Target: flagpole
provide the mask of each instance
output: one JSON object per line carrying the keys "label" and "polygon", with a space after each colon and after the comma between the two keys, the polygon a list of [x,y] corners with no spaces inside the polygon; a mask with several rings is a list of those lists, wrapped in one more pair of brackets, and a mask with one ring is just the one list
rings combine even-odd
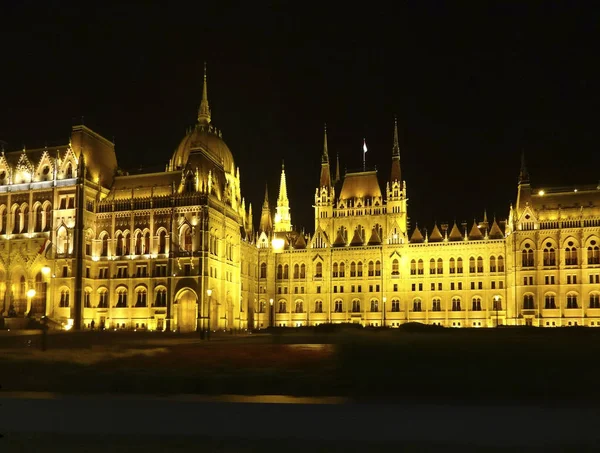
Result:
{"label": "flagpole", "polygon": [[367,152],[366,143],[366,139],[363,139],[363,172],[366,171],[366,150]]}

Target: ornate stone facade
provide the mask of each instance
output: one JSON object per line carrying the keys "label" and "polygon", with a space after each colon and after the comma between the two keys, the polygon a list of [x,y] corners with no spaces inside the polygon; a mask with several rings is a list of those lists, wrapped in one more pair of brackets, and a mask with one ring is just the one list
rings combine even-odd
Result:
{"label": "ornate stone facade", "polygon": [[547,326],[600,326],[600,187],[532,189],[523,161],[516,205],[510,207],[507,221],[482,219],[468,224],[436,225],[429,231],[408,225],[407,184],[402,180],[397,130],[394,126],[391,173],[383,191],[376,172],[365,169],[340,176],[338,163],[332,177],[326,132],[319,181],[315,196],[315,233],[294,232],[285,173],[282,169],[275,216],[265,195],[258,232],[253,230],[252,209],[241,196],[240,172],[219,130],[212,124],[205,80],[197,124],[190,128],[162,172],[130,175],[118,172],[114,144],[84,126],[74,126],[69,144],[50,148],[3,153],[0,162],[0,314],[11,319],[45,316],[65,326],[163,330],[238,329],[348,322],[393,327],[412,321],[453,327],[491,327],[499,324]]}

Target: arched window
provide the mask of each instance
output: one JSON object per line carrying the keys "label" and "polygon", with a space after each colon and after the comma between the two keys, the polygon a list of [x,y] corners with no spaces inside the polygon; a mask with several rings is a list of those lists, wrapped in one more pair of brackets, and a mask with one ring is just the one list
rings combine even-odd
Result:
{"label": "arched window", "polygon": [[591,240],[590,242],[590,246],[588,248],[588,264],[600,264],[600,250],[598,247],[598,245],[595,240]]}
{"label": "arched window", "polygon": [[434,258],[431,258],[430,263],[430,274],[435,274],[436,272],[436,262]]}
{"label": "arched window", "polygon": [[570,309],[570,308],[574,309],[578,308],[577,294],[572,293],[567,295],[567,307],[565,308]]}
{"label": "arched window", "polygon": [[352,301],[352,312],[356,313],[361,311],[360,308],[360,300],[355,299],[355,300]]}
{"label": "arched window", "polygon": [[71,163],[68,163],[67,167],[66,168],[65,174],[66,178],[72,178],[73,176],[73,168]]}
{"label": "arched window", "polygon": [[451,274],[455,274],[456,272],[456,265],[455,260],[454,258],[450,258],[449,263],[449,273]]}
{"label": "arched window", "polygon": [[125,232],[123,236],[123,255],[130,255],[130,234],[127,232]]}
{"label": "arched window", "polygon": [[306,278],[306,268],[305,264],[301,264],[300,269],[300,278],[302,279]]}
{"label": "arched window", "polygon": [[298,299],[295,303],[295,313],[303,313],[303,301],[299,300]]}
{"label": "arched window", "polygon": [[101,256],[105,257],[108,256],[108,233],[107,235],[106,233],[102,235],[101,240]]}
{"label": "arched window", "polygon": [[343,278],[344,276],[345,278],[345,264],[344,262],[340,262],[339,267],[339,277]]}
{"label": "arched window", "polygon": [[375,276],[381,276],[381,263],[378,259],[375,264]]}
{"label": "arched window", "polygon": [[335,262],[332,267],[332,275],[334,278],[338,277],[339,274],[338,269],[338,264],[339,263]]}
{"label": "arched window", "polygon": [[148,231],[147,230],[144,234],[143,245],[142,250],[142,254],[149,254],[151,250],[150,243],[150,232]]}
{"label": "arched window", "polygon": [[533,267],[534,265],[534,252],[529,243],[526,243],[522,251],[522,267]]}
{"label": "arched window", "polygon": [[147,292],[145,288],[138,288],[136,291],[136,302],[135,307],[146,307],[147,303]]}
{"label": "arched window", "polygon": [[379,310],[378,300],[374,299],[373,298],[370,302],[370,311],[373,312],[378,312]]}
{"label": "arched window", "polygon": [[193,174],[192,173],[188,173],[188,174],[185,181],[185,192],[186,192],[190,193],[195,191],[196,186],[195,182],[195,178]]}
{"label": "arched window", "polygon": [[258,313],[265,313],[266,307],[266,301],[262,300],[259,303],[258,309]]}
{"label": "arched window", "polygon": [[281,280],[283,277],[283,265],[279,264],[277,267],[276,278],[277,280]]}
{"label": "arched window", "polygon": [[472,300],[472,311],[481,311],[481,299],[478,297],[474,297]]}
{"label": "arched window", "polygon": [[474,257],[470,257],[469,260],[469,272],[471,273],[475,273],[476,269],[475,263],[475,259]]}
{"label": "arched window", "polygon": [[108,308],[109,304],[108,297],[108,290],[105,288],[100,288],[98,291],[98,304],[97,308]]}
{"label": "arched window", "polygon": [[589,308],[600,308],[600,294],[596,293],[592,293],[589,297]]}
{"label": "arched window", "polygon": [[288,264],[285,264],[283,270],[283,279],[289,279],[289,268]]}
{"label": "arched window", "polygon": [[260,264],[260,278],[266,278],[267,274],[267,266],[264,262]]}
{"label": "arched window", "polygon": [[342,313],[343,311],[343,301],[341,300],[336,300],[334,303],[334,312],[337,313]]}
{"label": "arched window", "polygon": [[504,260],[503,256],[498,256],[497,262],[498,268],[498,272],[504,272],[505,268],[504,267]]}
{"label": "arched window", "polygon": [[116,256],[123,256],[124,240],[123,236],[119,231],[116,235],[116,240],[115,238],[116,244]]}
{"label": "arched window", "polygon": [[84,294],[84,307],[87,308],[91,308],[91,295],[92,291],[91,288],[86,288]]}
{"label": "arched window", "polygon": [[495,256],[491,256],[490,259],[490,271],[491,273],[495,273],[497,269],[496,266],[496,260]]}
{"label": "arched window", "polygon": [[319,301],[315,301],[315,313],[322,313],[323,311],[323,305],[322,301],[318,300]]}
{"label": "arched window", "polygon": [[591,265],[595,265],[600,264],[600,249],[595,240],[591,240],[593,241],[590,241],[590,245],[587,250],[587,256],[588,264]]}
{"label": "arched window", "polygon": [[492,309],[495,311],[501,311],[502,309],[502,299],[499,297],[495,297],[493,298],[493,302]]}
{"label": "arched window", "polygon": [[316,264],[315,271],[315,277],[319,278],[322,277],[322,264],[323,263],[319,262]]}
{"label": "arched window", "polygon": [[[392,275],[399,275],[399,263],[398,259],[394,259],[392,262]],[[411,268],[412,267],[412,263],[414,263],[414,259],[411,264]]]}
{"label": "arched window", "polygon": [[424,264],[422,259],[419,259],[418,262],[418,269],[417,271],[418,275],[423,275],[424,273]]}
{"label": "arched window", "polygon": [[432,311],[437,311],[437,312],[441,311],[441,300],[438,298],[434,298],[432,301]]}
{"label": "arched window", "polygon": [[286,301],[284,300],[280,300],[279,303],[279,313],[286,313],[287,311]]}
{"label": "arched window", "polygon": [[192,232],[191,228],[187,225],[183,227],[183,229],[180,240],[181,242],[181,248],[185,251],[189,253],[193,252],[192,251]]}
{"label": "arched window", "polygon": [[545,303],[544,308],[547,309],[556,309],[556,305],[555,296],[554,294],[546,294],[545,297]]}
{"label": "arched window", "polygon": [[23,224],[21,232],[23,233],[27,233],[29,229],[29,210],[27,206],[24,206],[22,209],[23,220]]}
{"label": "arched window", "polygon": [[37,232],[41,232],[43,228],[42,225],[42,206],[38,204],[39,205],[36,205],[33,212],[34,216],[34,231]]}
{"label": "arched window", "polygon": [[0,205],[0,234],[6,234],[6,221],[7,223],[6,214],[6,206],[4,205]]}
{"label": "arched window", "polygon": [[462,258],[459,257],[457,260],[457,274],[462,274],[463,272],[463,262]]}
{"label": "arched window", "polygon": [[161,254],[165,254],[166,252],[166,232],[165,230],[161,230],[159,234],[159,248],[158,253]]}
{"label": "arched window", "polygon": [[155,299],[155,304],[153,304],[157,307],[166,307],[167,305],[167,290],[164,288],[160,288],[155,291],[156,296]]}
{"label": "arched window", "polygon": [[47,204],[44,209],[44,231],[50,231],[52,224],[51,205]]}
{"label": "arched window", "polygon": [[534,299],[533,295],[529,294],[527,294],[523,296],[523,309],[526,310],[530,310],[534,309]]}
{"label": "arched window", "polygon": [[556,264],[556,252],[551,242],[547,242],[543,251],[543,265],[546,266],[555,266]]}
{"label": "arched window", "polygon": [[20,233],[21,229],[21,211],[20,207],[16,206],[13,210],[13,234],[17,234]]}
{"label": "arched window", "polygon": [[443,274],[443,261],[440,257],[437,261],[437,274]]}
{"label": "arched window", "polygon": [[350,277],[356,277],[356,264],[355,262],[351,262],[350,267]]}
{"label": "arched window", "polygon": [[68,235],[66,228],[62,225],[57,232],[57,252],[60,254],[64,254],[69,252]]}
{"label": "arched window", "polygon": [[65,288],[61,290],[60,297],[59,307],[65,308],[70,306],[69,305],[70,301],[69,300],[69,290]]}
{"label": "arched window", "polygon": [[392,300],[391,311],[394,312],[399,312],[400,310],[400,303],[399,299],[394,299]]}
{"label": "arched window", "polygon": [[[294,279],[298,279],[299,277],[299,266],[300,265],[296,264],[294,266],[294,273],[293,277]],[[337,269],[337,264],[336,267]]]}
{"label": "arched window", "polygon": [[573,242],[569,241],[565,250],[565,265],[577,265],[578,260],[577,259],[577,250]]}
{"label": "arched window", "polygon": [[135,255],[141,255],[142,253],[142,235],[139,231],[135,233],[134,241],[135,247]]}
{"label": "arched window", "polygon": [[480,255],[477,259],[477,271],[478,273],[482,273],[484,272],[484,268],[483,259]]}
{"label": "arched window", "polygon": [[421,300],[419,299],[414,299],[413,302],[413,312],[420,312],[422,311]]}
{"label": "arched window", "polygon": [[413,260],[411,260],[411,266],[410,271],[411,275],[416,275],[417,272],[416,267],[416,262],[413,258]]}
{"label": "arched window", "polygon": [[461,299],[456,297],[452,299],[452,311],[461,311]]}
{"label": "arched window", "polygon": [[358,277],[362,277],[363,275],[363,264],[360,260],[357,264],[357,275]]}
{"label": "arched window", "polygon": [[117,302],[116,307],[119,308],[123,308],[127,307],[127,289],[123,287],[119,287],[121,288],[117,288]]}
{"label": "arched window", "polygon": [[369,261],[368,266],[368,276],[374,276],[374,265],[373,261]]}

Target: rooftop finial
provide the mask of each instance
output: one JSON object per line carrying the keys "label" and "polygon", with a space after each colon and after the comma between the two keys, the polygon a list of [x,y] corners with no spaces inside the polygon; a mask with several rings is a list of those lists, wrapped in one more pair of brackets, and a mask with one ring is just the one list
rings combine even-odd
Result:
{"label": "rooftop finial", "polygon": [[323,149],[322,162],[324,163],[328,163],[328,151],[327,132],[327,127],[325,122],[324,129],[324,144]]}
{"label": "rooftop finial", "polygon": [[398,130],[397,125],[397,118],[395,115],[394,120],[394,129],[393,150],[393,156],[399,156],[400,152],[399,147]]}
{"label": "rooftop finial", "polygon": [[204,74],[203,87],[202,98],[198,114],[198,122],[204,124],[209,124],[211,121],[211,115],[208,101],[207,92],[207,76],[206,61],[204,64]]}

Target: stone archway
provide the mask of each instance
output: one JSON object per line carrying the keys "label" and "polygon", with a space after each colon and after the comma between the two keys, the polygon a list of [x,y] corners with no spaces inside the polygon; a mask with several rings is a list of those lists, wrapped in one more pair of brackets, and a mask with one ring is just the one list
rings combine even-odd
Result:
{"label": "stone archway", "polygon": [[198,312],[197,295],[194,291],[188,288],[184,288],[176,295],[177,325],[177,329],[181,332],[192,332],[196,330],[197,316]]}

